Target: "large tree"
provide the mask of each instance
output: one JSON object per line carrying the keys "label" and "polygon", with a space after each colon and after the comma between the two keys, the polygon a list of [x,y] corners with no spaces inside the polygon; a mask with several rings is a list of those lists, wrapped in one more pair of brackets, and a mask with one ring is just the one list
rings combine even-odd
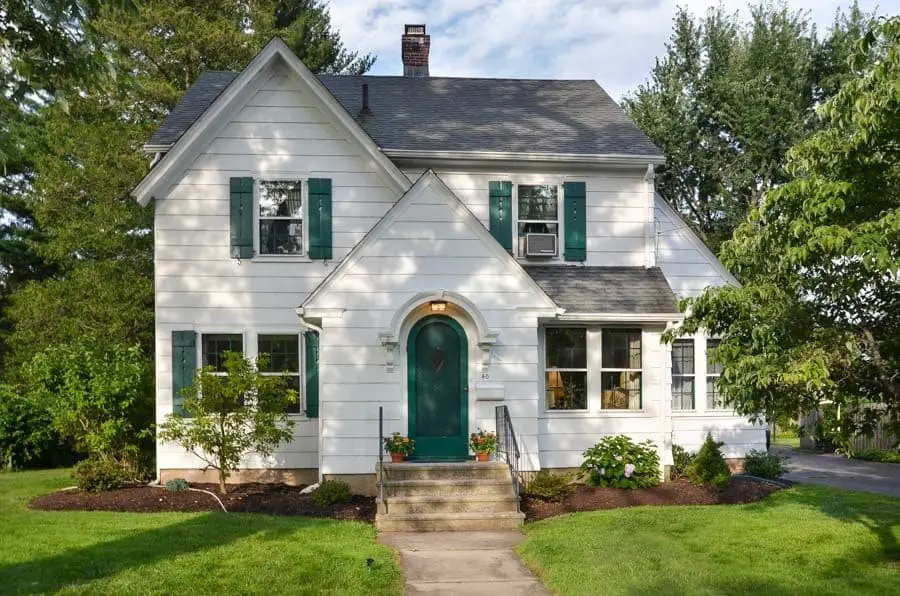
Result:
{"label": "large tree", "polygon": [[[842,420],[834,438],[845,448],[854,432],[870,430],[876,417],[885,416],[900,436],[900,85],[900,16],[882,21],[865,36],[851,62],[852,74],[835,97],[820,108],[821,130],[789,151],[786,171],[792,180],[768,192],[721,250],[723,262],[742,279],[744,286],[710,289],[691,303],[682,331],[691,332],[703,327],[724,339],[715,356],[725,365],[719,388],[740,413],[774,415],[816,410],[825,400],[842,408]],[[865,407],[872,403],[880,404],[877,409]]]}
{"label": "large tree", "polygon": [[820,41],[805,13],[789,9],[784,3],[764,2],[751,7],[747,22],[719,7],[710,9],[704,18],[696,18],[684,9],[678,9],[666,54],[655,64],[649,81],[625,99],[625,107],[638,124],[666,152],[667,164],[659,170],[657,189],[713,249],[717,249],[766,191],[789,180],[783,161],[788,149],[813,131],[817,121],[813,116],[815,107],[833,94],[849,73],[847,61],[851,45],[861,37],[867,19],[854,4],[847,15],[839,13],[825,41]]}

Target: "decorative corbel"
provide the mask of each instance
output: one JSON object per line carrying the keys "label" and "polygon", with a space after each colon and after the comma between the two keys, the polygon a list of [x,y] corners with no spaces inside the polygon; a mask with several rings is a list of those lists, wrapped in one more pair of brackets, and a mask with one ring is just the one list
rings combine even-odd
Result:
{"label": "decorative corbel", "polygon": [[482,350],[481,359],[481,380],[490,380],[491,349],[496,344],[499,333],[490,331],[480,338],[477,345]]}
{"label": "decorative corbel", "polygon": [[397,337],[391,333],[379,333],[379,340],[381,345],[385,350],[385,364],[387,372],[394,372],[395,368],[395,359],[396,349],[399,342]]}

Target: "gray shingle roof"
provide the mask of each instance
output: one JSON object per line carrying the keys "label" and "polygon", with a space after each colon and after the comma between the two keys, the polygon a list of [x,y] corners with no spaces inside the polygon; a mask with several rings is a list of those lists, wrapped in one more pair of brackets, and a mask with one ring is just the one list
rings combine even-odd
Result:
{"label": "gray shingle roof", "polygon": [[533,266],[525,266],[526,271],[555,302],[569,313],[626,313],[639,314],[679,312],[677,299],[660,268],[628,267]]}
{"label": "gray shingle roof", "polygon": [[[589,80],[549,80],[319,75],[323,83],[382,149],[475,152],[485,151],[599,155],[621,154],[663,156],[661,152],[597,83]],[[225,72],[204,72],[147,144],[162,145],[174,143],[237,75]],[[368,84],[371,114],[360,117],[363,82]]]}
{"label": "gray shingle roof", "polygon": [[222,71],[204,71],[187,91],[159,128],[154,133],[146,145],[165,146],[174,144],[181,136],[203,113],[215,100],[220,94],[236,77],[237,73]]}

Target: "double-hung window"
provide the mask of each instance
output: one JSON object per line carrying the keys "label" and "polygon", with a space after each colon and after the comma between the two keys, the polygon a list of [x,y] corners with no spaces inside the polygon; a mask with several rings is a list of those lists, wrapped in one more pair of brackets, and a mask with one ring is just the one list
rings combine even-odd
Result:
{"label": "double-hung window", "polygon": [[694,341],[690,339],[680,339],[673,342],[671,354],[672,364],[672,410],[693,410],[695,406],[695,361]]}
{"label": "double-hung window", "polygon": [[202,366],[211,366],[215,374],[223,376],[227,375],[224,356],[226,352],[234,352],[243,354],[243,336],[240,334],[202,334]]}
{"label": "double-hung window", "polygon": [[721,363],[715,360],[715,352],[721,341],[717,339],[708,339],[706,343],[706,356],[707,364],[706,383],[707,403],[709,409],[726,409],[723,397],[719,392],[717,386],[718,380],[722,373],[723,368]]}
{"label": "double-hung window", "polygon": [[641,330],[617,329],[604,329],[602,333],[601,362],[601,408],[606,409],[622,409],[639,410],[642,406],[642,357]]}
{"label": "double-hung window", "polygon": [[258,255],[302,255],[304,251],[303,224],[303,182],[298,180],[263,180],[259,182],[258,199],[258,240],[259,246]]}
{"label": "double-hung window", "polygon": [[521,258],[527,256],[528,234],[541,234],[555,236],[554,250],[546,254],[549,258],[559,255],[560,229],[559,218],[560,212],[559,189],[558,185],[528,185],[518,184],[517,189],[517,218],[516,223],[518,254]]}
{"label": "double-hung window", "polygon": [[545,330],[545,380],[546,406],[548,410],[587,410],[587,330],[583,328],[574,328],[550,327]]}
{"label": "double-hung window", "polygon": [[288,406],[287,412],[293,414],[300,414],[302,410],[299,396],[302,395],[300,359],[300,337],[294,334],[264,335],[260,334],[258,338],[258,354],[266,354],[268,358],[268,363],[265,369],[260,371],[263,375],[272,376],[286,376],[289,386],[297,392],[298,400]]}

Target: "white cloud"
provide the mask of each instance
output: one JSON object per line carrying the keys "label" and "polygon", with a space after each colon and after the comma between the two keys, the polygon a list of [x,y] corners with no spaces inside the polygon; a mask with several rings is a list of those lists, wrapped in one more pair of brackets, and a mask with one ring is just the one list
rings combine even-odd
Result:
{"label": "white cloud", "polygon": [[[617,98],[647,78],[656,56],[662,55],[677,5],[685,6],[699,15],[719,1],[692,0],[331,0],[332,19],[348,48],[376,54],[378,58],[372,74],[401,75],[400,38],[405,23],[426,23],[432,39],[430,68],[432,76],[472,76],[595,79]],[[837,8],[849,6],[850,0],[791,0],[791,8],[810,10],[810,17],[822,30],[831,23]],[[878,9],[881,14],[900,12],[900,0],[860,0],[860,6],[867,11]],[[747,1],[724,0],[725,9],[746,12]]]}

